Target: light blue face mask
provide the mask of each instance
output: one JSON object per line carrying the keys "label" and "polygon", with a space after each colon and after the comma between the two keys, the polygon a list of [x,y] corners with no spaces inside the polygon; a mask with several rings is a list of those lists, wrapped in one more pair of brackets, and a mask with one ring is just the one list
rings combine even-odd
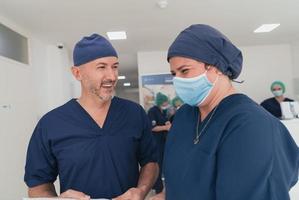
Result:
{"label": "light blue face mask", "polygon": [[214,84],[209,81],[205,71],[205,73],[202,74],[196,77],[190,78],[183,78],[175,77],[173,78],[173,82],[176,92],[180,98],[184,101],[184,103],[188,104],[192,106],[198,106],[207,98],[211,91],[215,83],[218,79],[218,76]]}
{"label": "light blue face mask", "polygon": [[275,97],[278,97],[283,95],[283,90],[281,89],[282,90],[278,90],[272,91],[272,92]]}

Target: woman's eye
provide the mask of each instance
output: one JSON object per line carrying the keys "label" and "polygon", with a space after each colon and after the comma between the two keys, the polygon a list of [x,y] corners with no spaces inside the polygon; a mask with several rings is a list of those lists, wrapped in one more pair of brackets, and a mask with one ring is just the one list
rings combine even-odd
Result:
{"label": "woman's eye", "polygon": [[186,74],[189,70],[190,69],[182,69],[181,72],[182,74]]}

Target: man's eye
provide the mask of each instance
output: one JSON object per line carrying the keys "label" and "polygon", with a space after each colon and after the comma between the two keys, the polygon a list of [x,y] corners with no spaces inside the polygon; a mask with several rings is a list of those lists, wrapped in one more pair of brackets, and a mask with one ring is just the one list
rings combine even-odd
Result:
{"label": "man's eye", "polygon": [[104,66],[97,66],[97,69],[104,69],[106,67]]}

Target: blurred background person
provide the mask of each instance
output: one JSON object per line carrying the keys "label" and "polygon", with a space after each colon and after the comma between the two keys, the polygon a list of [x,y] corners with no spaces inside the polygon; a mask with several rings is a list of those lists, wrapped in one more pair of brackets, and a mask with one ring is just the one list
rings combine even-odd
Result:
{"label": "blurred background person", "polygon": [[283,82],[279,81],[275,81],[271,84],[270,89],[271,91],[274,96],[275,97],[269,98],[267,99],[262,102],[261,105],[263,107],[269,112],[273,115],[278,118],[282,118],[282,114],[280,104],[282,102],[291,102],[295,101],[293,100],[283,96],[286,90],[285,84]]}
{"label": "blurred background person", "polygon": [[183,102],[180,97],[177,96],[173,98],[171,102],[172,106],[171,108],[173,108],[169,110],[169,121],[172,123],[174,116],[177,110],[182,106]]}
{"label": "blurred background person", "polygon": [[168,115],[169,101],[168,97],[160,92],[158,92],[155,99],[155,105],[149,109],[148,114],[149,117],[152,124],[152,132],[157,145],[157,147],[159,154],[158,165],[159,163],[159,175],[157,180],[153,188],[155,190],[156,194],[161,192],[163,190],[162,171],[164,150],[167,134],[171,126],[171,124],[168,118]]}

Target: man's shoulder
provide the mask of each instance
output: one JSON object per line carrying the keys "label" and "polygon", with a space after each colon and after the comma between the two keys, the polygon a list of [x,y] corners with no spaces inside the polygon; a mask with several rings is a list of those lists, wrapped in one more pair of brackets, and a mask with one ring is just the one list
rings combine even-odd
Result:
{"label": "man's shoulder", "polygon": [[118,103],[116,104],[120,104],[118,105],[124,106],[128,108],[134,108],[140,110],[138,109],[143,109],[141,105],[133,101],[119,97],[114,97],[114,99],[112,99]]}
{"label": "man's shoulder", "polygon": [[44,115],[43,116],[41,119],[41,121],[49,120],[50,119],[55,118],[59,115],[63,114],[67,114],[68,112],[74,104],[76,100],[74,99],[72,99],[62,105],[55,108],[51,110]]}

